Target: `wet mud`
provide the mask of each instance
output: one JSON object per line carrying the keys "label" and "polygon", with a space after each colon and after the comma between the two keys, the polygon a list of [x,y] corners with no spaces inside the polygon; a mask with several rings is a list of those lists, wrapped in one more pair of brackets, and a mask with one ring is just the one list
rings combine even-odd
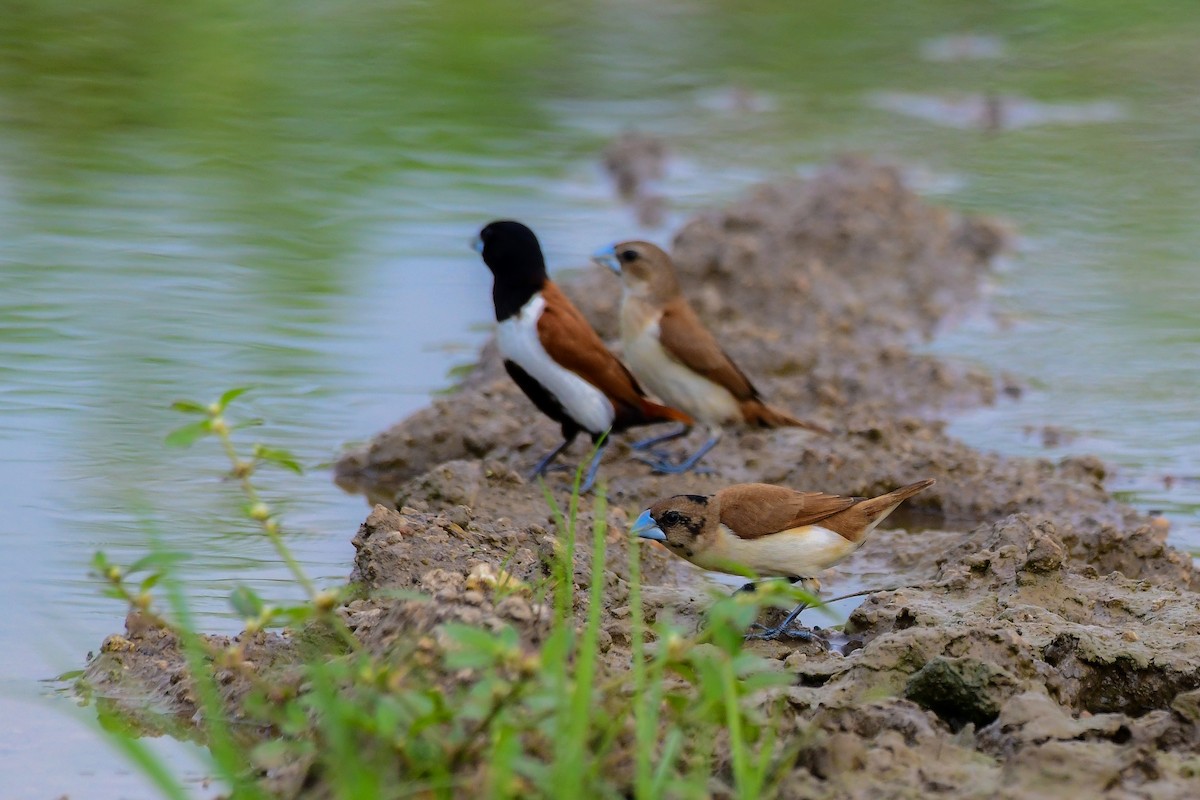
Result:
{"label": "wet mud", "polygon": [[[973,309],[1008,233],[1000,224],[934,207],[904,187],[896,169],[848,158],[810,180],[764,186],[727,208],[695,217],[677,233],[672,249],[690,297],[725,347],[772,402],[835,431],[831,438],[798,431],[730,431],[705,461],[711,474],[657,476],[631,457],[628,435],[615,440],[600,469],[610,497],[608,554],[602,568],[577,552],[574,579],[580,590],[603,580],[602,649],[608,671],[629,669],[628,523],[632,516],[666,494],[711,492],[736,481],[762,481],[844,494],[873,495],[931,476],[938,484],[910,502],[925,524],[904,526],[899,513],[851,559],[823,575],[824,595],[873,588],[839,630],[822,629],[814,639],[748,643],[790,677],[781,734],[802,743],[798,765],[780,787],[781,796],[799,798],[952,797],[1200,797],[1200,599],[1190,557],[1167,546],[1165,529],[1107,495],[1104,465],[1093,458],[1019,459],[978,452],[946,435],[943,421],[957,411],[1021,392],[1020,380],[921,354],[920,344]],[[440,623],[460,621],[495,629],[512,625],[530,647],[546,638],[551,614],[530,588],[544,582],[559,535],[539,487],[521,477],[559,434],[511,384],[490,345],[462,386],[338,461],[336,482],[376,504],[356,535],[352,578],[364,592],[341,612],[367,648],[386,654],[406,642],[436,639]],[[149,697],[184,720],[197,711],[169,633],[135,624],[91,662],[85,679],[101,694]],[[645,614],[697,625],[715,588],[711,578],[656,546],[642,548]],[[596,267],[563,286],[606,339],[614,340],[619,289],[615,277]],[[244,634],[251,662],[269,659],[284,676],[298,643],[276,634]],[[560,471],[547,480],[563,503],[571,475]],[[303,795],[302,782],[279,779],[282,794]],[[583,498],[580,530],[590,530],[591,499]],[[571,465],[587,455],[581,441],[564,458]],[[225,689],[236,700],[240,675],[232,669]],[[829,619],[808,611],[802,621],[828,627]],[[577,592],[576,615],[584,620],[587,592]],[[719,772],[712,787],[718,797],[727,791]],[[480,265],[480,292],[489,278]]]}

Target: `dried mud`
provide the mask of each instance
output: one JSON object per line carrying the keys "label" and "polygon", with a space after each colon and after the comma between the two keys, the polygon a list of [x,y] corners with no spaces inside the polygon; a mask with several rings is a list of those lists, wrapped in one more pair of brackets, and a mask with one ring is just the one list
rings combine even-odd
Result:
{"label": "dried mud", "polygon": [[[628,438],[618,437],[601,467],[610,498],[608,556],[602,570],[578,552],[574,579],[580,588],[604,581],[603,647],[608,670],[627,670],[629,635],[627,521],[655,498],[681,492],[706,493],[729,483],[755,480],[856,495],[876,494],[928,476],[939,482],[911,503],[935,527],[879,530],[858,555],[824,576],[827,597],[844,588],[878,588],[850,614],[843,632],[821,631],[814,641],[783,640],[748,644],[795,680],[785,695],[784,736],[801,737],[800,761],[780,787],[781,796],[798,798],[955,797],[1043,797],[1180,798],[1200,796],[1200,604],[1189,557],[1168,547],[1165,530],[1108,497],[1103,464],[1093,459],[1029,460],[983,454],[945,435],[942,419],[956,410],[1021,393],[1017,382],[918,353],[914,348],[973,307],[1006,234],[999,225],[932,206],[905,189],[895,169],[846,159],[809,181],[765,186],[728,208],[699,216],[678,232],[672,249],[696,307],[769,399],[836,432],[828,438],[797,431],[731,431],[706,460],[712,474],[661,477],[630,457]],[[493,591],[498,579],[515,588],[542,583],[558,534],[540,490],[520,476],[557,439],[557,429],[517,393],[489,346],[461,388],[340,459],[337,483],[378,503],[356,535],[353,575],[367,593],[342,611],[363,642],[377,653],[437,632],[450,619],[491,627],[514,626],[530,646],[547,636],[550,616],[531,591]],[[135,623],[125,637],[110,637],[86,678],[101,694],[134,688],[187,719],[196,709],[167,633]],[[701,572],[652,546],[643,550],[646,613],[698,624],[713,587]],[[619,290],[613,277],[596,268],[563,287],[606,337],[613,338]],[[280,636],[247,636],[249,658],[286,664],[298,645]],[[548,481],[561,502],[569,476],[557,472]],[[300,782],[280,779],[280,792],[301,795]],[[591,499],[583,499],[581,531],[590,529]],[[396,598],[396,590],[415,590],[433,601]],[[226,691],[235,699],[240,681],[233,670]],[[580,620],[586,612],[586,593],[576,593]],[[718,774],[713,794],[726,794]],[[584,457],[582,443],[567,458]]]}

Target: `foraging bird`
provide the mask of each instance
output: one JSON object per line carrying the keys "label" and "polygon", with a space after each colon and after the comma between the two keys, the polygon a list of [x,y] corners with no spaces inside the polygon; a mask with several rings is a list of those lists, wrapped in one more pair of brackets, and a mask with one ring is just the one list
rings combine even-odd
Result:
{"label": "foraging bird", "polygon": [[[706,426],[710,437],[699,449],[678,464],[668,464],[664,458],[652,463],[658,472],[682,473],[690,469],[720,441],[723,425],[738,424],[770,428],[797,427],[829,435],[829,430],[798,419],[765,403],[752,383],[722,349],[683,295],[671,258],[657,246],[643,241],[628,241],[598,251],[592,259],[616,271],[623,284],[620,325],[623,354],[633,374],[663,402],[685,412]],[[634,447],[640,450],[687,434],[691,428],[683,428],[666,435],[636,443]]]}
{"label": "foraging bird", "polygon": [[[817,492],[803,492],[768,484],[754,483],[729,486],[710,496],[680,495],[661,500],[638,516],[629,532],[640,537],[660,541],[675,554],[704,569],[734,573],[748,570],[762,577],[782,577],[794,582],[813,579],[819,572],[844,560],[861,546],[870,532],[904,501],[936,483],[928,478],[872,499],[853,498]],[[773,639],[785,631],[807,605],[802,603],[778,626],[757,636]]]}
{"label": "foraging bird", "polygon": [[[582,430],[587,432],[596,444],[609,432],[619,432],[633,426],[670,421],[692,424],[689,415],[648,400],[632,374],[607,348],[580,312],[548,277],[541,248],[535,234],[522,223],[507,220],[492,222],[482,229],[474,244],[494,276],[493,299],[498,326],[497,341],[507,372],[540,411],[561,425],[564,442],[539,461],[530,477],[539,476]],[[606,438],[591,461],[582,490],[591,488],[606,443]]]}

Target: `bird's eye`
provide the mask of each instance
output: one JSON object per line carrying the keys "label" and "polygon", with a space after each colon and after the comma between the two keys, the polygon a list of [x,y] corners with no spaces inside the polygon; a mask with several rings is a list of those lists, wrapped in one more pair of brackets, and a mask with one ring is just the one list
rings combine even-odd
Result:
{"label": "bird's eye", "polygon": [[660,521],[663,524],[669,526],[674,526],[680,524],[682,517],[678,512],[672,510],[665,513]]}
{"label": "bird's eye", "polygon": [[636,251],[632,249],[626,249],[619,254],[619,259],[625,263],[630,263],[637,259],[638,255]]}

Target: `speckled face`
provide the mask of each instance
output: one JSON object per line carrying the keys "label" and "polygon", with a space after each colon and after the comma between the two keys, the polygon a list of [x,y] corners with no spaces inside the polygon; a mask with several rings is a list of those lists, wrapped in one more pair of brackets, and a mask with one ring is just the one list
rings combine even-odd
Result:
{"label": "speckled face", "polygon": [[715,521],[710,519],[709,497],[695,495],[678,495],[659,502],[649,510],[649,515],[657,524],[665,538],[662,542],[676,554],[691,560],[703,547],[706,534],[715,533]]}

